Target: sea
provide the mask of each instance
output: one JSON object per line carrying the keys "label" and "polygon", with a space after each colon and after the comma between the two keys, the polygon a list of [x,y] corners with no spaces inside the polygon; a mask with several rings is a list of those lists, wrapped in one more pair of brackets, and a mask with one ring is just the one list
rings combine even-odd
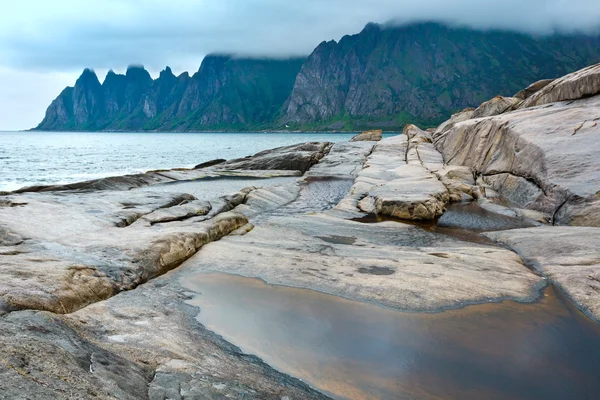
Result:
{"label": "sea", "polygon": [[177,168],[190,168],[200,163],[219,158],[228,159],[244,157],[267,149],[311,141],[328,141],[332,142],[347,141],[356,133],[154,133],[90,133],[78,132],[74,133],[54,132],[0,132],[0,191],[12,191],[23,187],[35,185],[63,184],[105,177],[145,172],[149,170]]}

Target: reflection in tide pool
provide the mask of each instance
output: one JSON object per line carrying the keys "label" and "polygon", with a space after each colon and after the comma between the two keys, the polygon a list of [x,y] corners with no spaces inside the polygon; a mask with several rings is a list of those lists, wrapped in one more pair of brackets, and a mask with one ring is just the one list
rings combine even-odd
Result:
{"label": "reflection in tide pool", "polygon": [[510,301],[480,305],[434,314],[400,312],[370,304],[356,302],[304,289],[268,285],[259,280],[223,274],[201,274],[183,279],[184,286],[200,294],[189,302],[200,307],[199,321],[248,353],[257,355],[273,367],[298,378],[337,398],[372,399],[597,399],[600,392],[600,325],[592,322],[560,298],[552,287],[547,288],[541,300],[534,304],[521,304]]}

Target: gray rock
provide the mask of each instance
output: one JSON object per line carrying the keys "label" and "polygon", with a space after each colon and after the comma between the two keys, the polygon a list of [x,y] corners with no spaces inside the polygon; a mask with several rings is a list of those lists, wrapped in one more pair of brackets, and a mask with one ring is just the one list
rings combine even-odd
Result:
{"label": "gray rock", "polygon": [[327,213],[292,217],[273,217],[256,224],[252,231],[243,236],[228,237],[204,247],[198,256],[187,261],[183,266],[189,271],[218,271],[263,279],[269,283],[308,288],[352,299],[373,302],[410,311],[426,310],[430,311],[456,307],[474,302],[497,301],[505,298],[528,300],[535,298],[542,279],[525,268],[516,254],[502,248],[462,242],[440,234],[429,233],[415,227],[395,222],[366,223],[343,220]]}
{"label": "gray rock", "polygon": [[563,290],[577,304],[593,318],[600,322],[600,229],[589,227],[540,227],[487,233],[485,235],[513,249],[530,265]]}
{"label": "gray rock", "polygon": [[595,64],[555,80],[549,83],[528,98],[519,105],[519,108],[527,108],[557,102],[581,99],[587,97],[596,95],[600,93],[600,64]]}
{"label": "gray rock", "polygon": [[516,93],[513,97],[521,100],[525,100],[545,87],[549,84],[555,80],[553,79],[544,79],[533,83],[526,88]]}
{"label": "gray rock", "polygon": [[226,162],[228,160],[222,159],[215,159],[197,165],[192,169],[200,169],[210,167]]}
{"label": "gray rock", "polygon": [[362,141],[380,141],[382,138],[382,130],[372,130],[370,131],[365,131],[360,133],[360,134],[355,136],[350,139],[351,142]]}
{"label": "gray rock", "polygon": [[309,170],[305,175],[305,179],[329,179],[333,178],[342,179],[354,179],[362,169],[364,163],[368,155],[372,152],[374,145],[372,142],[339,142],[334,144],[328,154]]}
{"label": "gray rock", "polygon": [[233,160],[218,165],[218,170],[291,170],[305,172],[327,154],[332,147],[332,143],[326,142],[322,143],[316,142],[304,143],[267,150],[245,158]]}
{"label": "gray rock", "polygon": [[597,193],[600,188],[600,171],[596,157],[600,149],[597,137],[600,132],[600,95],[567,103],[556,103],[542,107],[521,109],[494,117],[467,120],[456,124],[436,137],[435,146],[443,154],[445,163],[469,167],[477,176],[481,176],[490,186],[515,202],[517,207],[530,209],[550,215],[555,224],[599,226]]}
{"label": "gray rock", "polygon": [[515,97],[507,97],[497,96],[490,100],[481,104],[478,108],[473,111],[471,118],[476,118],[487,117],[496,115],[501,114],[512,109],[514,107],[522,101]]}
{"label": "gray rock", "polygon": [[[130,289],[168,271],[192,255],[207,242],[215,240],[246,224],[247,220],[242,214],[224,213],[207,220],[204,215],[211,208],[210,204],[188,200],[193,196],[161,192],[127,191],[98,191],[89,193],[65,192],[12,195],[11,199],[28,204],[21,207],[0,207],[0,217],[11,236],[23,239],[6,241],[0,252],[0,297],[13,308],[47,310],[59,313],[68,313],[90,304],[107,298],[121,291]],[[227,202],[216,212],[228,211],[245,200],[245,193]]]}
{"label": "gray rock", "polygon": [[[365,213],[387,215],[403,219],[418,220],[429,220],[434,219],[442,214],[449,199],[449,194],[446,188],[431,171],[421,164],[418,151],[409,161],[408,155],[409,149],[426,139],[417,139],[413,136],[406,134],[384,139],[377,144],[372,153],[368,158],[363,170],[359,174],[349,194],[336,208],[340,210],[353,212],[358,208]],[[437,156],[436,161],[441,161],[440,154],[434,151]],[[415,139],[412,145],[409,145],[409,139]],[[419,130],[425,137],[429,133]],[[429,159],[435,157],[429,154]]]}

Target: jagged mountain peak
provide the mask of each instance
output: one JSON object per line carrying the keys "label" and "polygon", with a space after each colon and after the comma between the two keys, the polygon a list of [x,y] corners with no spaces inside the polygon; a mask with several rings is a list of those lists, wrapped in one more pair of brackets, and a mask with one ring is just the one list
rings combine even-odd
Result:
{"label": "jagged mountain peak", "polygon": [[76,86],[79,85],[88,85],[86,84],[100,85],[99,79],[98,79],[97,75],[94,70],[86,67],[76,82]]}
{"label": "jagged mountain peak", "polygon": [[168,78],[166,77],[172,78],[170,77],[175,78],[175,76],[172,71],[172,69],[168,66],[166,66],[165,69],[160,72],[159,78]]}
{"label": "jagged mountain peak", "polygon": [[532,81],[560,76],[600,60],[600,36],[570,36],[534,37],[514,32],[484,31],[429,22],[400,25],[367,24],[361,32],[321,43],[307,59],[271,59],[247,58],[217,53],[207,55],[194,75],[183,73],[176,77],[167,66],[154,81],[142,66],[130,66],[124,76],[109,72],[101,89],[94,71],[85,70],[73,90],[66,90],[53,102],[38,129],[55,130],[141,130],[278,129],[287,126],[293,129],[344,130],[372,129],[401,130],[406,122],[432,127],[459,109],[478,104],[497,95],[511,95]]}
{"label": "jagged mountain peak", "polygon": [[152,79],[149,73],[144,67],[143,65],[130,65],[127,69],[125,76],[131,79],[151,81]]}

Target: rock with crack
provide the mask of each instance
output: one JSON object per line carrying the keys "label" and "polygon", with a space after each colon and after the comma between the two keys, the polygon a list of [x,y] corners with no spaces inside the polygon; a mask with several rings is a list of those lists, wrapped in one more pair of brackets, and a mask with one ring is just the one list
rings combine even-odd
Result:
{"label": "rock with crack", "polygon": [[543,105],[551,103],[580,99],[600,94],[600,64],[596,64],[572,73],[548,83],[529,97],[519,105],[520,109]]}
{"label": "rock with crack", "polygon": [[354,179],[362,168],[364,163],[374,147],[375,143],[365,142],[339,142],[334,144],[328,154],[309,170],[304,176],[306,180],[315,179]]}
{"label": "rock with crack", "polygon": [[421,166],[434,175],[441,181],[448,191],[448,202],[465,202],[480,198],[481,194],[475,184],[473,174],[468,167],[445,165],[441,153],[436,150],[432,142],[432,133],[420,129],[414,125],[407,125],[403,132],[408,138],[408,147],[406,155],[406,159],[407,163]]}
{"label": "rock with crack", "polygon": [[444,235],[427,232],[413,226],[395,222],[367,223],[349,221],[323,214],[290,217],[272,217],[256,225],[252,231],[243,236],[228,237],[204,247],[198,255],[182,265],[188,271],[218,271],[263,279],[269,283],[309,288],[357,300],[374,302],[406,310],[425,310],[430,311],[456,307],[475,302],[496,301],[507,298],[522,300],[533,300],[543,280],[528,270],[513,252],[497,247],[458,241]]}
{"label": "rock with crack", "polygon": [[194,200],[172,207],[159,209],[143,216],[141,220],[142,220],[151,224],[162,223],[183,220],[198,216],[202,216],[207,214],[211,211],[212,207],[211,203],[204,201]]}
{"label": "rock with crack", "polygon": [[[429,220],[434,219],[442,214],[449,199],[449,195],[445,186],[420,162],[418,151],[411,155],[410,162],[407,162],[411,136],[405,134],[381,140],[376,146],[362,169],[356,178],[355,183],[346,198],[335,208],[340,211],[351,212],[357,208],[366,213],[386,215],[404,219],[417,220]],[[432,153],[427,155],[429,160],[436,155]],[[419,142],[423,140],[411,137]]]}
{"label": "rock with crack", "polygon": [[120,399],[244,398],[251,399],[328,399],[298,380],[277,372],[255,357],[247,355],[198,323],[195,318],[201,310],[186,303],[194,295],[178,284],[185,276],[178,273],[161,277],[151,283],[65,316],[51,314],[47,312],[15,311],[0,320],[0,398],[69,399],[77,398]]}
{"label": "rock with crack", "polygon": [[521,102],[520,98],[512,97],[507,97],[497,96],[490,100],[483,103],[476,109],[474,111],[471,118],[479,118],[493,116],[503,113],[510,110]]}
{"label": "rock with crack", "polygon": [[287,170],[298,171],[304,173],[325,156],[329,151],[333,144],[329,142],[309,142],[267,150],[248,157],[234,160],[219,164],[214,168],[217,170]]}
{"label": "rock with crack", "polygon": [[593,318],[600,322],[600,228],[588,227],[537,227],[497,232],[490,232],[485,235],[515,250],[525,261],[558,286],[577,304]]}
{"label": "rock with crack", "polygon": [[[597,196],[600,189],[600,168],[598,168],[597,155],[600,151],[600,95],[566,102],[558,102],[539,107],[524,108],[520,106],[518,110],[487,118],[471,119],[454,124],[450,128],[434,133],[434,146],[441,152],[447,164],[468,167],[481,179],[481,183],[504,196],[518,208],[532,210],[541,214],[539,218],[552,221],[556,224],[600,226],[600,201]],[[599,66],[594,66],[552,82],[526,100],[539,104],[555,99],[565,99],[574,96],[594,94]],[[573,95],[562,95],[567,92]]]}
{"label": "rock with crack", "polygon": [[364,141],[380,141],[382,138],[382,130],[371,130],[369,131],[365,131],[355,136],[350,139],[351,142]]}
{"label": "rock with crack", "polygon": [[248,193],[243,203],[235,207],[235,211],[241,213],[249,218],[275,209],[290,203],[297,198],[300,192],[301,188],[298,183],[289,183],[291,184],[277,186],[268,188],[262,188],[254,190]]}
{"label": "rock with crack", "polygon": [[538,92],[554,81],[554,79],[544,79],[533,83],[526,88],[517,93],[512,97],[522,100],[524,100],[530,97],[534,94]]}
{"label": "rock with crack", "polygon": [[94,192],[66,192],[13,194],[8,199],[28,203],[23,207],[0,207],[0,218],[3,222],[3,245],[0,249],[0,298],[12,309],[33,309],[67,313],[109,297],[123,290],[128,290],[166,272],[192,255],[203,245],[245,225],[249,221],[240,213],[226,212],[245,200],[245,193],[224,201],[212,216],[202,215],[210,210],[211,204],[196,201],[189,195],[176,193],[133,191],[98,191]]}

